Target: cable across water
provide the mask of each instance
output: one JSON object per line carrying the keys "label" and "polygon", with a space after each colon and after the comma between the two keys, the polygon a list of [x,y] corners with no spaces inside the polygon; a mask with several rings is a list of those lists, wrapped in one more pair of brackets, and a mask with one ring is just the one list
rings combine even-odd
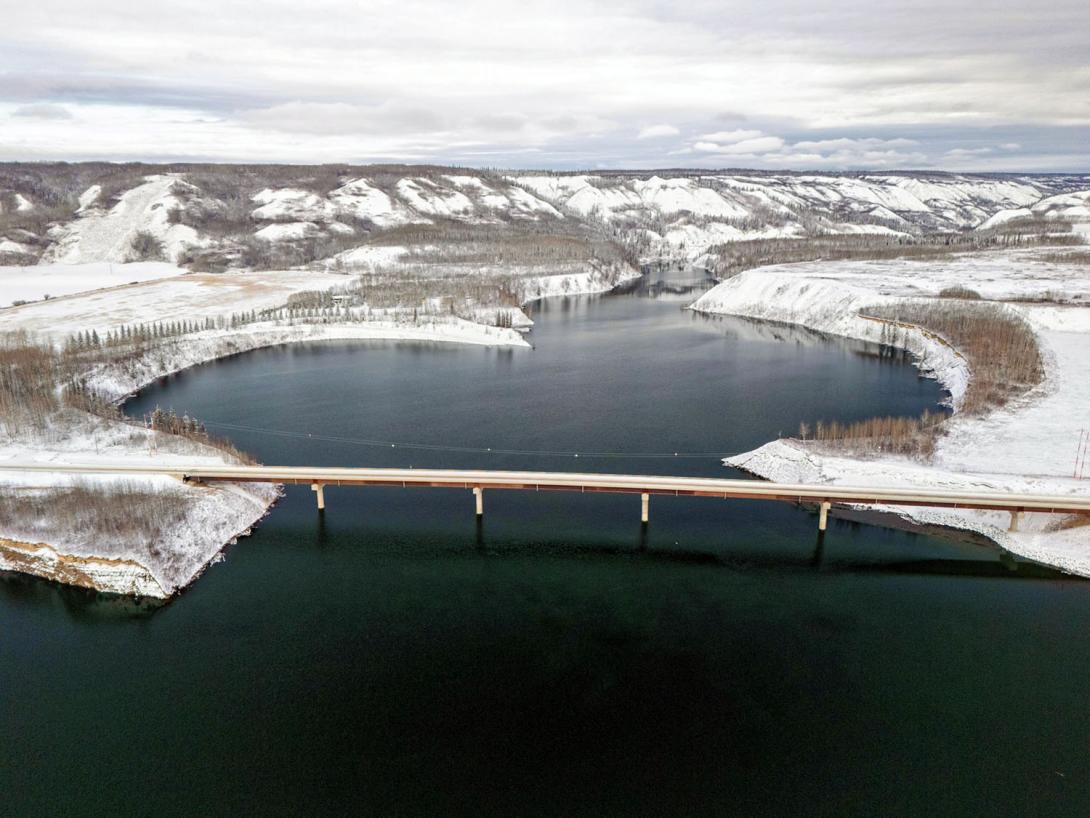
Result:
{"label": "cable across water", "polygon": [[338,436],[288,430],[266,428],[234,423],[207,421],[204,426],[227,431],[239,431],[287,438],[310,440],[360,446],[457,453],[532,456],[568,458],[635,459],[721,459],[739,452],[613,452],[562,450],[541,450],[443,445]]}

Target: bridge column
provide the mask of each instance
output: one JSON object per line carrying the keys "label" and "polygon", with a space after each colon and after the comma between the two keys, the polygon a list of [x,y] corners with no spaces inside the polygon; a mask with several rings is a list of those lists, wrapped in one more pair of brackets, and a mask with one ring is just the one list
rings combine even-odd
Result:
{"label": "bridge column", "polygon": [[1010,532],[1017,532],[1019,529],[1019,525],[1021,512],[1013,509],[1010,512],[1010,524],[1008,530]]}
{"label": "bridge column", "polygon": [[474,487],[472,491],[475,496],[475,508],[477,517],[483,517],[483,489],[480,487]]}
{"label": "bridge column", "polygon": [[828,518],[828,513],[831,507],[831,503],[827,502],[823,502],[820,504],[819,515],[819,531],[826,531]]}
{"label": "bridge column", "polygon": [[325,508],[324,493],[324,485],[316,483],[311,485],[311,489],[316,493],[317,509],[322,512]]}
{"label": "bridge column", "polygon": [[641,523],[647,523],[649,518],[649,493],[641,493]]}

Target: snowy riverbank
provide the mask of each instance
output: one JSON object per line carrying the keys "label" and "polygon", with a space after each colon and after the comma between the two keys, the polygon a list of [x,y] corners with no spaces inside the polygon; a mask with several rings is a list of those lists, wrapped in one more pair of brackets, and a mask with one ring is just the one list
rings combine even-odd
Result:
{"label": "snowy riverbank", "polygon": [[[219,449],[123,422],[106,420],[68,409],[48,432],[0,441],[0,486],[30,498],[83,488],[139,490],[167,496],[180,513],[154,542],[124,533],[106,543],[90,535],[78,518],[70,519],[62,509],[30,518],[0,520],[0,570],[14,570],[112,593],[167,598],[194,580],[232,542],[247,533],[266,513],[278,494],[274,485],[248,484],[197,487],[183,485],[169,478],[129,479],[121,487],[116,479],[85,477],[75,482],[62,475],[4,473],[2,461],[75,462],[182,464],[228,462],[232,459]],[[100,394],[118,402],[158,378],[201,363],[263,347],[291,343],[341,340],[360,341],[402,341],[518,347],[530,346],[517,331],[453,318],[416,324],[375,321],[360,323],[278,325],[272,322],[251,324],[234,330],[213,330],[164,340],[139,357],[88,372],[88,383]]]}
{"label": "snowy riverbank", "polygon": [[[817,262],[761,268],[745,272],[718,285],[691,305],[694,310],[799,325],[822,332],[872,342],[883,342],[882,324],[863,317],[870,307],[937,296],[945,287],[958,286],[976,289],[984,298],[1000,300],[1027,320],[1037,336],[1046,366],[1045,381],[1022,398],[981,418],[954,414],[929,464],[891,455],[848,457],[820,444],[784,440],[771,442],[756,450],[727,459],[725,463],[771,480],[859,485],[939,486],[1054,493],[1087,493],[1090,483],[1072,477],[1080,431],[1088,426],[1084,408],[1090,404],[1090,358],[1084,352],[1090,341],[1090,308],[1080,305],[1090,292],[1086,266],[1047,260],[1043,251],[1018,251],[956,257],[939,261]],[[1090,526],[1078,526],[1058,515],[1024,514],[1016,531],[1009,531],[1010,515],[978,511],[883,507],[917,523],[942,525],[981,533],[1010,551],[1076,574],[1090,577]],[[934,336],[910,329],[897,341],[913,353],[922,372],[940,380],[949,390],[956,410],[972,375],[957,351]],[[1041,303],[1056,296],[1062,292],[1066,304]]]}
{"label": "snowy riverbank", "polygon": [[[498,326],[498,308],[470,309],[470,320],[446,314],[412,317],[413,310],[377,309],[340,321],[306,316],[235,324],[235,317],[281,307],[297,292],[342,289],[353,279],[343,272],[302,270],[183,275],[170,265],[44,265],[42,280],[32,287],[23,268],[0,268],[0,284],[20,282],[20,298],[70,294],[4,310],[4,329],[59,346],[75,334],[96,332],[101,338],[123,326],[209,322],[220,328],[160,338],[137,355],[116,357],[84,374],[88,389],[116,403],[157,379],[206,362],[260,348],[299,342],[376,341],[465,344],[530,348],[520,332],[533,324],[519,308],[504,309],[511,328]],[[103,591],[166,598],[193,581],[226,545],[248,532],[276,500],[277,488],[270,485],[184,486],[167,478],[148,478],[123,487],[165,496],[182,512],[156,538],[121,532],[106,541],[85,521],[49,511],[0,518],[0,570],[16,570]],[[166,463],[225,462],[231,458],[226,452],[189,440],[68,409],[43,433],[0,434],[0,489],[48,505],[48,497],[85,488],[106,488],[117,481],[36,476],[2,471],[2,461]],[[637,271],[607,272],[587,264],[518,278],[523,303],[547,296],[598,293],[638,276]]]}

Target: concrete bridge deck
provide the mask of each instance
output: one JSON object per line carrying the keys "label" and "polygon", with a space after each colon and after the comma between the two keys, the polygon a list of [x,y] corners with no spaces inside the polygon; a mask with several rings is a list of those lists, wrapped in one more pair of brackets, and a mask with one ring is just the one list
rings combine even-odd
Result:
{"label": "concrete bridge deck", "polygon": [[324,487],[328,485],[454,488],[470,490],[475,494],[476,514],[482,515],[484,490],[563,491],[641,494],[641,520],[647,522],[649,495],[690,496],[780,501],[817,504],[820,509],[819,527],[824,530],[828,511],[832,503],[938,507],[1009,511],[1013,530],[1022,512],[1090,514],[1090,494],[1078,493],[1055,495],[982,491],[966,492],[953,490],[780,483],[751,480],[645,475],[560,472],[287,466],[218,466],[69,464],[2,462],[0,471],[144,476],[165,474],[187,482],[261,482],[310,485],[316,494],[319,509],[324,508]]}

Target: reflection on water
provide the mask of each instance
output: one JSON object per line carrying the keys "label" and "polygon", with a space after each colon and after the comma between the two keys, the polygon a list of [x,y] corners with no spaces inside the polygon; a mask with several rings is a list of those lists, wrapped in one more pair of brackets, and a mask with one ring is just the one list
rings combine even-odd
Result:
{"label": "reflection on water", "polygon": [[100,593],[94,590],[53,583],[20,573],[0,571],[0,597],[8,604],[22,607],[29,611],[39,611],[43,606],[62,609],[73,622],[95,622],[124,621],[149,617],[164,607],[165,603],[159,600]]}
{"label": "reflection on water", "polygon": [[618,289],[618,293],[639,295],[643,297],[658,298],[665,296],[695,295],[714,285],[715,280],[708,271],[699,267],[674,265],[644,265],[644,275],[639,279]]}

